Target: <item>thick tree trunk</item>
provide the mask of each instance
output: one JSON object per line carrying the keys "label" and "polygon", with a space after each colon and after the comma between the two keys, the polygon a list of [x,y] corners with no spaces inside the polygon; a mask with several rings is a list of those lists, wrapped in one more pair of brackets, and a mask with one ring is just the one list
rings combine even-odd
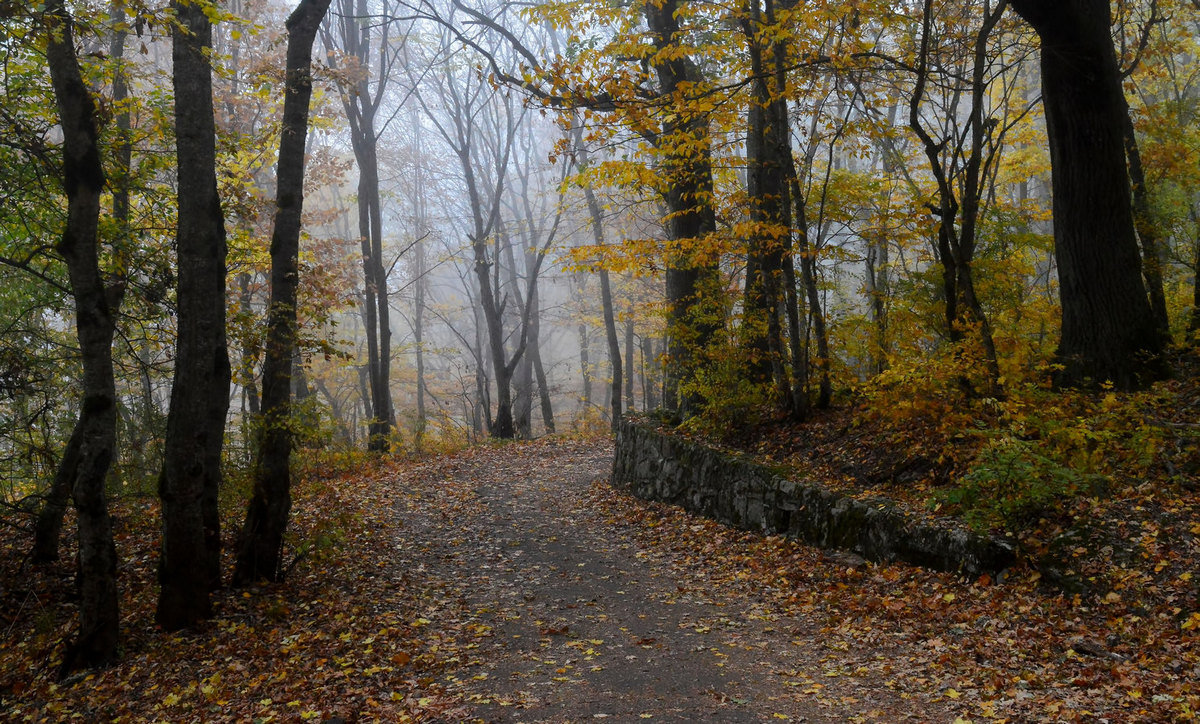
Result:
{"label": "thick tree trunk", "polygon": [[[693,248],[716,230],[709,121],[706,114],[691,107],[689,94],[698,90],[703,81],[699,67],[683,53],[678,15],[681,0],[655,1],[644,4],[643,9],[659,59],[652,63],[662,97],[680,101],[664,119],[658,141],[664,151],[663,170],[669,184],[664,195],[669,217],[667,224],[668,245],[678,247],[680,241]],[[665,273],[666,297],[668,313],[668,363],[664,385],[664,405],[683,420],[697,413],[703,400],[693,383],[702,352],[709,344],[723,321],[705,300],[711,293],[705,294],[704,288],[716,282],[719,273],[716,262],[696,252],[678,248],[668,251]]]}
{"label": "thick tree trunk", "polygon": [[1112,42],[1109,0],[1063,0],[1051,3],[1034,0],[1011,0],[1012,8],[1034,28],[1041,40],[1042,93],[1051,156],[1055,250],[1060,282],[1063,329],[1057,356],[1063,368],[1057,379],[1062,385],[1099,384],[1109,380],[1119,388],[1133,388],[1164,375],[1163,342],[1146,294],[1135,231],[1123,133],[1126,103]]}
{"label": "thick tree trunk", "polygon": [[76,328],[83,364],[83,398],[78,422],[70,445],[76,449],[64,457],[58,476],[69,479],[76,512],[79,541],[80,626],[78,636],[63,656],[62,674],[82,666],[106,665],[117,657],[119,634],[119,607],[116,577],[117,560],[106,496],[106,477],[116,455],[116,392],[111,350],[115,324],[99,266],[99,219],[104,182],[93,100],[82,77],[75,51],[71,20],[61,0],[50,0],[46,6],[49,34],[46,53],[63,133],[63,184],[68,202],[67,224],[57,248],[66,262],[76,310]]}
{"label": "thick tree trunk", "polygon": [[[747,136],[747,191],[754,231],[749,240],[744,297],[745,318],[744,324],[751,376],[761,384],[772,384],[782,403],[790,405],[789,382],[784,364],[782,311],[784,307],[782,285],[784,260],[791,247],[791,222],[788,171],[792,164],[788,116],[782,88],[776,87],[784,76],[774,70],[775,53],[767,54],[761,38],[762,19],[758,0],[754,0],[742,25],[749,49],[752,77]],[[772,0],[766,0],[766,21],[771,26],[774,16]]]}
{"label": "thick tree trunk", "polygon": [[178,163],[178,278],[177,297],[178,319],[177,351],[166,437],[164,465],[158,488],[162,502],[163,532],[159,577],[161,585],[156,620],[166,631],[188,627],[211,615],[209,593],[220,585],[220,525],[216,498],[221,480],[221,455],[230,384],[225,321],[226,261],[225,229],[215,174],[215,130],[210,61],[212,26],[202,6],[182,0],[173,0],[177,24],[172,27],[176,136]]}
{"label": "thick tree trunk", "polygon": [[287,20],[286,83],[278,162],[275,222],[271,246],[271,287],[268,311],[263,380],[263,417],[254,473],[254,488],[240,536],[233,584],[246,585],[261,579],[277,581],[283,577],[282,555],[283,541],[291,505],[290,459],[293,441],[290,426],[292,369],[297,346],[297,314],[298,262],[304,192],[305,149],[312,85],[312,45],[331,0],[302,0]]}

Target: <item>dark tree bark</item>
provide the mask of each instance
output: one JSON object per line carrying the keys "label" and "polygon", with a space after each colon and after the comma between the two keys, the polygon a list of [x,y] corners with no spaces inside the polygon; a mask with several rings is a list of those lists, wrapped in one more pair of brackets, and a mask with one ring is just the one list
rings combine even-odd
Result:
{"label": "dark tree bark", "polygon": [[1065,385],[1112,383],[1119,388],[1133,388],[1165,375],[1164,341],[1158,331],[1143,283],[1123,141],[1126,103],[1111,36],[1111,10],[1109,0],[1064,0],[1052,3],[1035,0],[1011,0],[1011,7],[1034,28],[1040,38],[1043,97],[1052,168],[1055,251],[1060,280],[1062,335],[1057,355],[1063,368],[1056,381]]}
{"label": "dark tree bark", "polygon": [[[372,95],[367,71],[372,63],[371,33],[376,24],[366,20],[370,15],[365,0],[339,0],[340,36],[341,48],[359,64],[360,75],[353,87],[342,87],[342,102],[350,126],[352,147],[359,170],[358,193],[358,223],[364,272],[364,296],[362,310],[367,338],[370,416],[368,450],[384,453],[389,447],[391,431],[395,428],[395,417],[390,390],[390,307],[388,301],[387,275],[382,258],[382,216],[378,165],[376,116],[384,95],[387,79],[385,59],[389,58],[386,32],[391,26],[386,22],[381,25],[385,33],[380,50],[379,84]],[[325,34],[325,43],[334,48],[333,35]]]}
{"label": "dark tree bark", "polygon": [[1200,341],[1200,211],[1198,211],[1197,203],[1193,202],[1188,212],[1193,225],[1194,234],[1193,245],[1193,304],[1188,327],[1190,335],[1194,342]]}
{"label": "dark tree bark", "polygon": [[[754,0],[744,12],[743,29],[748,45],[752,77],[747,129],[747,192],[754,231],[749,240],[744,297],[745,319],[743,323],[751,377],[758,383],[772,385],[781,401],[790,406],[789,379],[784,364],[782,311],[784,307],[782,286],[784,261],[791,248],[791,219],[787,167],[792,166],[790,134],[784,89],[777,86],[783,75],[774,72],[775,55],[766,48],[762,37],[763,13],[758,0]],[[774,0],[765,0],[765,20],[768,25],[774,25]],[[772,49],[783,41],[776,41]]]}
{"label": "dark tree bark", "polygon": [[302,0],[287,20],[286,84],[278,161],[276,213],[271,248],[271,289],[268,309],[263,381],[261,436],[254,468],[254,489],[240,536],[238,555],[233,578],[234,585],[246,585],[261,579],[280,581],[283,575],[282,556],[283,540],[291,505],[290,459],[293,443],[290,426],[292,371],[297,345],[297,312],[298,262],[304,192],[305,151],[312,86],[312,45],[331,0]]}
{"label": "dark tree bark", "polygon": [[31,555],[34,563],[49,563],[59,560],[59,548],[65,513],[70,502],[74,474],[77,469],[82,441],[82,428],[77,420],[35,522]]}
{"label": "dark tree bark", "polygon": [[[748,127],[747,149],[750,163],[747,179],[752,218],[762,227],[759,235],[751,240],[747,269],[746,308],[767,322],[751,340],[759,358],[758,377],[763,382],[773,379],[777,392],[795,420],[807,418],[811,406],[808,394],[810,373],[808,340],[803,336],[794,255],[801,256],[801,279],[809,299],[818,349],[818,367],[821,372],[819,405],[827,406],[832,390],[828,367],[828,341],[817,288],[815,259],[808,240],[806,209],[792,152],[787,96],[788,41],[783,37],[775,37],[765,46],[759,25],[775,26],[776,20],[774,0],[766,0],[761,8],[757,0],[748,9],[745,29],[754,77]],[[790,367],[785,365],[783,327],[785,318],[790,349]],[[785,0],[779,5],[787,10],[795,7],[795,0]],[[792,247],[794,233],[797,249]]]}
{"label": "dark tree bark", "polygon": [[[240,368],[240,380],[244,393],[244,401],[249,412],[252,416],[256,416],[260,413],[261,401],[256,375],[256,371],[261,355],[261,346],[258,341],[256,335],[248,335],[241,351]],[[243,313],[247,315],[251,314],[252,294],[250,286],[251,277],[249,273],[242,272],[237,278],[239,294],[238,303]]]}
{"label": "dark tree bark", "polygon": [[[935,140],[924,125],[920,111],[925,89],[930,80],[930,44],[933,13],[932,1],[925,0],[915,88],[910,101],[909,125],[919,138],[938,187],[937,205],[930,208],[938,220],[937,252],[942,267],[947,329],[951,342],[961,341],[963,322],[976,329],[984,354],[985,371],[984,392],[990,395],[998,394],[1000,371],[990,323],[975,290],[973,266],[980,209],[984,192],[983,183],[999,142],[988,129],[989,123],[983,116],[986,91],[987,43],[1007,5],[1003,0],[988,10],[981,27],[974,39],[967,125],[967,132]],[[944,164],[943,153],[948,145],[955,164],[961,159],[964,166],[961,188],[961,206]],[[973,391],[973,386],[965,376],[963,384]]]}
{"label": "dark tree bark", "polygon": [[1142,257],[1144,279],[1149,296],[1150,305],[1158,333],[1168,344],[1171,338],[1169,319],[1163,283],[1161,249],[1163,242],[1153,219],[1152,203],[1149,189],[1147,185],[1140,150],[1132,118],[1127,105],[1124,115],[1124,135],[1134,209],[1134,221]]}
{"label": "dark tree bark", "polygon": [[[694,109],[687,100],[704,85],[701,71],[693,61],[682,52],[678,14],[682,0],[654,0],[643,6],[653,45],[659,52],[652,63],[662,99],[678,99],[666,115],[657,139],[659,147],[666,151],[662,164],[669,182],[664,198],[669,214],[667,225],[668,242],[701,240],[716,231],[716,219],[713,204],[713,184],[710,135],[707,115]],[[702,289],[716,280],[718,273],[715,262],[699,258],[695,252],[668,251],[665,275],[668,316],[668,363],[664,384],[664,406],[683,419],[696,414],[702,402],[700,395],[690,385],[700,362],[697,353],[707,347],[721,324],[703,302]]]}
{"label": "dark tree bark", "polygon": [[117,560],[105,490],[106,477],[116,453],[116,394],[111,350],[115,327],[110,303],[99,265],[99,217],[105,180],[101,162],[94,102],[82,77],[74,47],[72,21],[61,0],[46,2],[47,59],[63,132],[63,184],[68,203],[67,223],[57,248],[66,262],[76,311],[76,328],[83,364],[83,398],[78,421],[58,475],[69,480],[76,513],[79,541],[80,627],[77,637],[67,650],[60,670],[65,673],[79,667],[107,664],[117,658],[119,634],[119,608],[116,575]]}
{"label": "dark tree bark", "polygon": [[633,410],[635,406],[634,381],[634,369],[635,330],[632,312],[632,305],[626,307],[627,316],[624,322],[624,339],[626,352],[624,356],[624,383],[625,389],[624,400],[625,410]]}
{"label": "dark tree bark", "polygon": [[585,411],[592,405],[592,375],[590,357],[590,341],[589,329],[587,325],[581,322],[577,329],[580,347],[580,366],[582,378],[582,391],[581,404]]}
{"label": "dark tree bark", "polygon": [[[427,426],[425,352],[424,346],[426,301],[426,289],[427,259],[425,238],[427,234],[425,175],[423,162],[418,162],[415,169],[413,196],[413,207],[417,238],[414,247],[416,274],[414,296],[413,331],[414,338],[417,384],[416,394],[417,420],[414,436],[414,445],[420,452]],[[412,126],[415,136],[414,147],[422,148],[422,128],[416,107],[412,111]]]}
{"label": "dark tree bark", "polygon": [[[115,155],[114,172],[108,183],[111,189],[113,218],[117,225],[121,242],[128,236],[130,200],[128,176],[132,158],[132,143],[130,133],[130,116],[128,108],[124,103],[128,97],[128,87],[123,59],[127,32],[123,30],[125,19],[124,5],[118,1],[109,8],[113,29],[108,52],[115,66],[112,90],[112,105],[118,109],[115,120],[119,139]],[[73,473],[77,465],[80,442],[77,425],[70,438],[43,505],[35,521],[34,542],[31,554],[34,563],[44,563],[58,560],[61,531],[65,512],[70,501]],[[107,290],[110,303],[110,315],[114,317],[123,296],[124,284],[109,284]]]}
{"label": "dark tree bark", "polygon": [[539,404],[542,416],[544,428],[547,434],[552,434],[556,432],[551,394],[540,351],[540,344],[532,347],[529,352],[539,393]]}
{"label": "dark tree bark", "polygon": [[[622,414],[622,406],[623,374],[621,352],[618,338],[610,280],[608,271],[601,267],[598,272],[601,294],[602,311],[609,356],[611,380],[611,394],[610,398],[611,412],[610,424],[612,432],[616,433]],[[588,209],[594,244],[598,247],[603,247],[605,243],[602,208],[590,184],[584,184],[583,191]],[[577,122],[573,124],[575,153],[580,169],[585,169],[589,162],[587,149],[583,142],[581,126]],[[626,354],[632,354],[627,346]]]}
{"label": "dark tree bark", "polygon": [[172,27],[176,138],[178,165],[177,291],[178,325],[176,359],[165,443],[165,458],[158,488],[162,502],[163,533],[159,571],[160,593],[155,620],[167,631],[188,627],[211,615],[210,592],[220,586],[220,528],[217,499],[221,476],[221,455],[231,376],[226,337],[226,238],[215,172],[215,127],[210,59],[212,27],[203,7],[196,3],[173,0],[176,22]]}

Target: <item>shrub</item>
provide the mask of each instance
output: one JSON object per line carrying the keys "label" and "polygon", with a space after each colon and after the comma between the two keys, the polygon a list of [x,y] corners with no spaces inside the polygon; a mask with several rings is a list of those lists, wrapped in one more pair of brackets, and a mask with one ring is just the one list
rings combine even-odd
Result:
{"label": "shrub", "polygon": [[956,487],[938,493],[936,499],[942,502],[960,506],[967,523],[978,530],[1000,528],[1013,533],[1023,530],[1041,518],[1061,512],[1066,502],[1081,494],[1095,493],[1108,479],[1098,474],[1083,473],[1063,465],[1039,451],[1034,442],[1005,435],[990,441],[979,453],[972,467]]}

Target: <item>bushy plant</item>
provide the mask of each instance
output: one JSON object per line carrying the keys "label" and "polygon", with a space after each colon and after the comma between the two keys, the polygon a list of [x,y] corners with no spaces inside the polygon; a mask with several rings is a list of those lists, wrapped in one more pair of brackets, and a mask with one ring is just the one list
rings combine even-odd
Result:
{"label": "bushy plant", "polygon": [[998,529],[1017,533],[1041,518],[1060,512],[1065,503],[1082,493],[1093,493],[1105,484],[1106,478],[1099,474],[1085,473],[1063,465],[1040,451],[1037,443],[1004,434],[992,440],[980,451],[972,467],[956,487],[936,493],[936,499],[941,502],[961,506],[965,520],[975,529]]}

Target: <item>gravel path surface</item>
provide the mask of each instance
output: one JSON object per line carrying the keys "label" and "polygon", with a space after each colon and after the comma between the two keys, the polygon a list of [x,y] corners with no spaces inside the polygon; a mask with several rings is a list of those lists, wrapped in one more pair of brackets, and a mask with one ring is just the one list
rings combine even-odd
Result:
{"label": "gravel path surface", "polygon": [[[427,626],[447,633],[446,646],[459,650],[444,673],[445,685],[466,695],[478,720],[502,722],[653,721],[754,722],[758,721],[941,720],[949,713],[926,701],[916,702],[878,682],[837,673],[851,671],[866,651],[830,652],[819,639],[820,622],[772,617],[746,591],[706,589],[701,575],[703,565],[663,546],[651,548],[638,542],[638,521],[624,520],[608,501],[617,496],[605,484],[612,461],[608,442],[552,441],[482,450],[409,469],[395,482],[413,493],[398,514],[397,562],[407,583],[428,590]],[[696,519],[691,534],[715,525]]]}

